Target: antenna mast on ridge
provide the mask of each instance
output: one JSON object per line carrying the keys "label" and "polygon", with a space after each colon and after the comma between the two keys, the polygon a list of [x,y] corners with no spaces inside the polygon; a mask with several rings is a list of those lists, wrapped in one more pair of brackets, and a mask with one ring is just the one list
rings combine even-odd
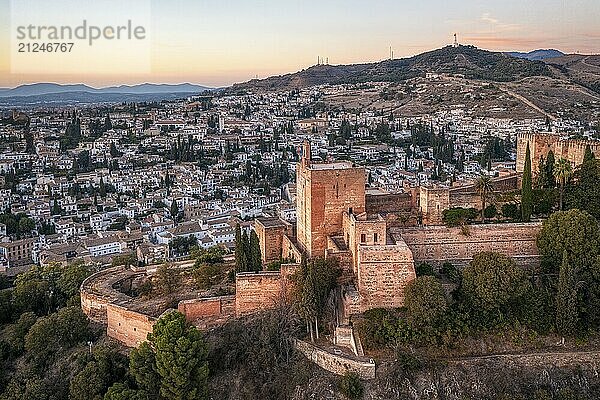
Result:
{"label": "antenna mast on ridge", "polygon": [[453,47],[457,48],[458,46],[459,48],[459,44],[457,38],[457,33],[454,33],[454,40]]}

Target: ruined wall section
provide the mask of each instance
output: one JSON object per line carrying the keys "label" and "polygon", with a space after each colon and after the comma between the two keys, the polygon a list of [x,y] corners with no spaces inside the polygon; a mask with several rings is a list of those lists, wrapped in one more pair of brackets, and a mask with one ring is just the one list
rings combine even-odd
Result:
{"label": "ruined wall section", "polygon": [[186,316],[186,320],[190,322],[200,329],[208,329],[220,326],[235,318],[235,295],[231,296],[224,296],[196,299],[181,301],[178,305],[178,311]]}
{"label": "ruined wall section", "polygon": [[343,375],[348,372],[355,372],[362,380],[375,379],[375,362],[371,359],[361,357],[345,356],[342,354],[334,354],[304,341],[296,340],[294,343],[294,347],[303,354],[311,361],[315,363],[324,369],[338,375]]}

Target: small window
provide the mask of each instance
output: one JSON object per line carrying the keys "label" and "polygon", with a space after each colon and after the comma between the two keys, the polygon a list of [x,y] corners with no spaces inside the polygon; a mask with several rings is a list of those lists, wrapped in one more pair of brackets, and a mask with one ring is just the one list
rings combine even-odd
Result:
{"label": "small window", "polygon": [[365,243],[366,241],[366,236],[365,234],[361,234],[361,243]]}
{"label": "small window", "polygon": [[374,242],[378,242],[378,234],[376,233],[374,233]]}

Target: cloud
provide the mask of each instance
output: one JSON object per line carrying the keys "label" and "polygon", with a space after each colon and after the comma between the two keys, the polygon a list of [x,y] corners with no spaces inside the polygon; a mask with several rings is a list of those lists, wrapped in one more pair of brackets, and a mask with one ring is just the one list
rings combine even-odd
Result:
{"label": "cloud", "polygon": [[498,20],[491,17],[489,13],[485,13],[480,17],[481,21],[490,23],[491,24],[498,24],[499,22]]}
{"label": "cloud", "polygon": [[501,48],[514,50],[515,49],[536,47],[547,43],[546,39],[518,37],[505,37],[483,36],[466,36],[464,39],[465,42],[470,44],[481,45],[493,48]]}
{"label": "cloud", "polygon": [[492,17],[490,13],[485,13],[480,17],[480,21],[485,24],[495,32],[505,32],[518,31],[522,29],[522,26],[518,24],[506,23],[502,22],[496,18]]}

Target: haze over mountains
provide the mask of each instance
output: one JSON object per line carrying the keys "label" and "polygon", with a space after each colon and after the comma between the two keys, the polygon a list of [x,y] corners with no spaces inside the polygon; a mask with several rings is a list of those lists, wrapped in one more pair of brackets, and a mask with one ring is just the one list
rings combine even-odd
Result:
{"label": "haze over mountains", "polygon": [[65,104],[79,104],[143,101],[158,101],[183,97],[187,95],[197,94],[213,89],[208,87],[188,83],[178,84],[156,84],[146,83],[132,86],[124,85],[101,88],[95,88],[82,84],[35,83],[37,84],[22,85],[11,89],[7,88],[0,89],[0,106],[18,105],[25,106],[29,105],[52,104],[56,105]]}

